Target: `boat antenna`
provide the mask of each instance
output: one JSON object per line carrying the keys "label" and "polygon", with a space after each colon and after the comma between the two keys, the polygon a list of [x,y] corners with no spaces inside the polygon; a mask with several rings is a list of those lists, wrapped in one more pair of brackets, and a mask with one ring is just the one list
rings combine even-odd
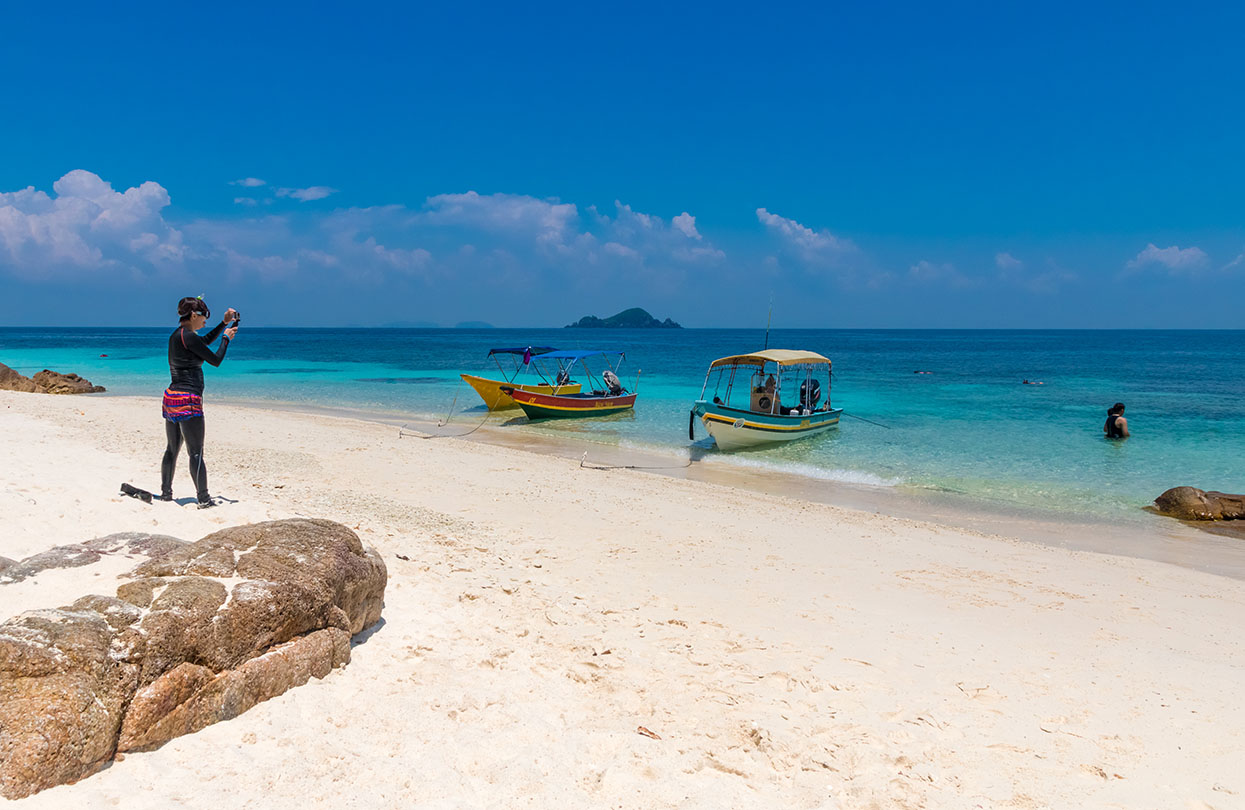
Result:
{"label": "boat antenna", "polygon": [[770,329],[770,325],[772,318],[773,295],[771,291],[769,310],[767,317],[767,324],[764,344],[764,349],[768,350],[768,340]]}

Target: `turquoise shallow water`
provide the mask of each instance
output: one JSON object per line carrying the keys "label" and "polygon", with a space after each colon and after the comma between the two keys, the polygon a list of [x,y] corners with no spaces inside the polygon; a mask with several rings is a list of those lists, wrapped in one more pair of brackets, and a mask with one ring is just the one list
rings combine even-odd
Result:
{"label": "turquoise shallow water", "polygon": [[[851,415],[885,424],[886,429],[851,418],[822,438],[715,459],[721,463],[780,470],[816,479],[925,491],[951,491],[992,505],[1125,520],[1166,488],[1179,484],[1245,492],[1245,331],[997,331],[773,330],[770,346],[817,350],[834,360],[833,402]],[[491,346],[548,345],[564,348],[615,348],[627,351],[623,382],[631,385],[638,370],[640,395],[634,415],[534,425],[512,417],[502,428],[682,454],[687,446],[688,408],[698,395],[711,359],[759,348],[764,336],[758,330],[349,330],[248,329],[241,333],[222,368],[206,368],[208,415],[212,399],[251,400],[383,411],[423,419],[442,419],[453,409],[453,421],[470,428],[485,414],[476,396],[457,376],[462,371],[492,376],[486,354]],[[56,329],[0,328],[0,361],[30,375],[45,367],[77,372],[117,394],[151,396],[157,424],[159,394],[168,380],[165,347],[169,329]],[[1100,436],[1105,409],[1116,400],[1125,401],[1133,439],[1110,443]],[[699,448],[709,448],[699,427]],[[1026,377],[1044,385],[1021,385]]]}

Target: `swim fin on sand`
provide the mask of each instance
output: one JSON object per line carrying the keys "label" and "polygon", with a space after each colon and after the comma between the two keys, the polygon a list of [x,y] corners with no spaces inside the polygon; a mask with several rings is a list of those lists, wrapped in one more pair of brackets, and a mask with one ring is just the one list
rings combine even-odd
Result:
{"label": "swim fin on sand", "polygon": [[151,504],[156,497],[150,492],[135,487],[128,483],[122,483],[120,486],[120,492],[125,495],[139,499],[146,503]]}

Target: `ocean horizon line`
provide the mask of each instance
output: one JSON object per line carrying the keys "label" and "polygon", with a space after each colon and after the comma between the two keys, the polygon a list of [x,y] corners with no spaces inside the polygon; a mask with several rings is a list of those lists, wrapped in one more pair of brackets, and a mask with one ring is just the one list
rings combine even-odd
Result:
{"label": "ocean horizon line", "polygon": [[[1232,333],[1245,332],[1245,328],[1205,327],[1007,327],[910,327],[860,326],[844,327],[797,326],[770,328],[771,333],[796,332],[846,332],[941,333],[960,332],[1002,333],[1129,333],[1134,332],[1157,333]],[[314,326],[287,324],[268,324],[264,325],[249,325],[240,331],[270,330],[339,331],[440,332],[480,332],[559,331],[570,329],[574,333],[624,332],[645,334],[658,331],[669,334],[676,330],[626,327],[610,328],[592,328],[540,325],[519,326],[460,327],[456,326],[368,326],[355,324],[336,326]],[[0,332],[26,330],[94,331],[104,330],[119,331],[141,329],[162,330],[172,327],[170,323],[137,325],[0,325]],[[755,330],[764,334],[764,327],[746,326],[683,326],[679,331],[742,331]]]}

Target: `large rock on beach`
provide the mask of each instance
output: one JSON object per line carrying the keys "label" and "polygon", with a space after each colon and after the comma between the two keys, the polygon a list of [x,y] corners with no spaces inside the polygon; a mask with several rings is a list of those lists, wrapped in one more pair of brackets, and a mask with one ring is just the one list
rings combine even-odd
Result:
{"label": "large rock on beach", "polygon": [[28,393],[42,393],[42,388],[32,380],[0,362],[0,390],[7,390]]}
{"label": "large rock on beach", "polygon": [[0,558],[0,584],[19,581],[37,575],[44,570],[85,566],[99,561],[104,554],[140,554],[150,556],[166,553],[177,547],[186,545],[185,541],[165,535],[156,535],[132,532],[123,532],[109,535],[81,543],[58,546],[17,561]]}
{"label": "large rock on beach", "polygon": [[1167,490],[1155,499],[1155,507],[1160,514],[1184,520],[1203,521],[1228,520],[1245,520],[1245,495],[1228,494],[1215,491],[1205,491],[1189,486],[1181,486]]}
{"label": "large rock on beach", "polygon": [[65,374],[45,369],[35,374],[33,378],[28,378],[4,364],[0,364],[0,390],[7,390],[30,393],[72,394],[105,392],[105,387],[95,385],[76,374]]}
{"label": "large rock on beach", "polygon": [[116,535],[18,562],[33,569],[52,559],[68,565],[90,565],[90,557],[112,548],[143,549],[151,558],[133,570],[114,596],[89,595],[62,609],[26,612],[0,625],[0,794],[13,799],[94,773],[118,752],[152,749],[175,737],[228,718],[350,661],[350,637],[379,621],[387,577],[383,561],[348,528],[328,520],[292,519],[224,529],[191,544],[160,536]]}
{"label": "large rock on beach", "polygon": [[106,391],[105,387],[96,385],[74,373],[65,374],[45,369],[34,375],[33,380],[45,393],[54,394],[67,394],[98,393]]}
{"label": "large rock on beach", "polygon": [[58,784],[74,781],[97,770],[112,757],[125,706],[137,685],[138,666],[111,655],[115,629],[97,611],[64,609],[30,611],[0,625],[0,793],[9,798],[19,798]]}

